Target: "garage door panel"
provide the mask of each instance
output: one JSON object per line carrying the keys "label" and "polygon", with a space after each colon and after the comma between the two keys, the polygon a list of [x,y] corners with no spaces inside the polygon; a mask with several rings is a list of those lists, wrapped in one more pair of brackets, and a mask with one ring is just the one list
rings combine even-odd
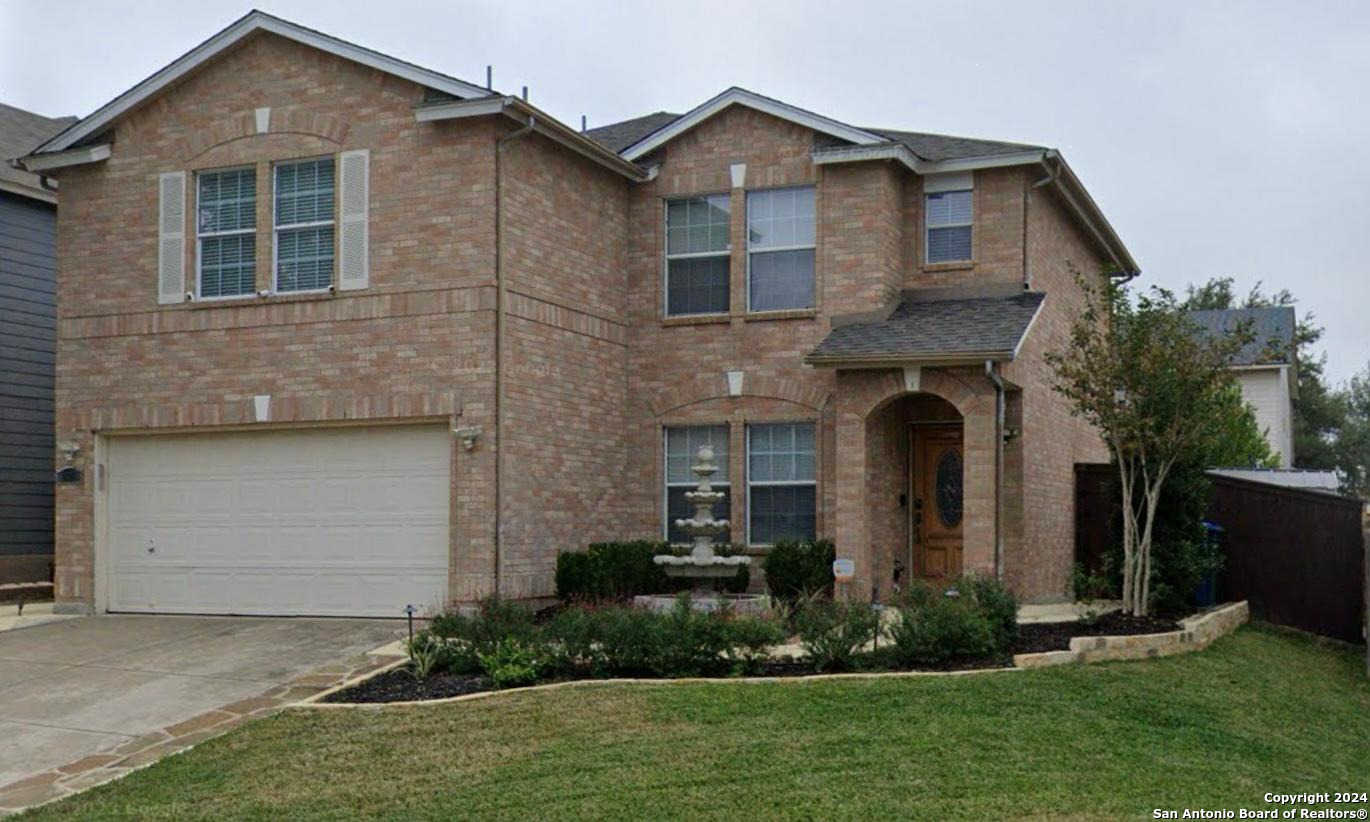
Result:
{"label": "garage door panel", "polygon": [[356,615],[397,616],[405,604],[440,606],[445,598],[449,544],[449,436],[445,426],[271,432],[112,439],[110,445],[108,580],[110,610],[200,613]]}

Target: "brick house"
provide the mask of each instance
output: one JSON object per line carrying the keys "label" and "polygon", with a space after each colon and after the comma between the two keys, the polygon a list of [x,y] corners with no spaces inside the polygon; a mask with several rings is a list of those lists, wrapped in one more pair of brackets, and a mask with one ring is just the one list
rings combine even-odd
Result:
{"label": "brick house", "polygon": [[776,539],[829,536],[858,569],[853,594],[888,596],[897,573],[936,576],[963,569],[1002,574],[1023,597],[1041,600],[1066,596],[1072,559],[1072,464],[1104,457],[1100,442],[1051,391],[1042,353],[1060,344],[1079,298],[1071,271],[1137,273],[1129,254],[1058,152],[1038,147],[853,126],[736,88],[682,115],[661,113],[586,132],[569,128],[525,102],[254,12],[21,159],[24,168],[60,179],[57,436],[74,444],[84,480],[57,486],[57,601],[67,610],[398,615],[403,605],[551,595],[555,555],[594,540],[664,536],[694,448],[711,441],[725,461],[733,539],[760,554]]}

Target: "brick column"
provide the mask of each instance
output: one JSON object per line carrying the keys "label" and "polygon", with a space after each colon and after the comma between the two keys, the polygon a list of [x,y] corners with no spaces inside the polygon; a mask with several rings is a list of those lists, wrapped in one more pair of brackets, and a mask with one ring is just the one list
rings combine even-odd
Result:
{"label": "brick column", "polygon": [[991,575],[995,574],[995,480],[996,464],[994,411],[992,402],[987,404],[977,397],[964,411],[963,571]]}
{"label": "brick column", "polygon": [[836,443],[835,447],[836,479],[835,545],[837,557],[854,560],[856,574],[853,582],[838,587],[846,589],[840,593],[857,600],[868,599],[872,581],[873,561],[869,534],[867,488],[867,424],[864,398],[859,393],[839,390],[836,395]]}

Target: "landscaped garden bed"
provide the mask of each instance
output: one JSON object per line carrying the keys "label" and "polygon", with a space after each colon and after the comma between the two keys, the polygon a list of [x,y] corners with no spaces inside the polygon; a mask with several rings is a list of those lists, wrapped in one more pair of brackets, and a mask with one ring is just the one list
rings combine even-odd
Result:
{"label": "landscaped garden bed", "polygon": [[631,606],[626,601],[641,593],[665,594],[673,583],[649,563],[661,546],[650,543],[602,544],[559,564],[557,578],[561,604],[535,612],[520,603],[489,599],[472,612],[439,614],[407,643],[409,659],[364,681],[325,695],[318,701],[335,704],[431,701],[520,687],[588,680],[657,680],[742,677],[793,678],[842,673],[951,672],[1030,667],[1102,659],[1162,655],[1205,645],[1238,622],[1229,616],[1206,620],[1201,628],[1157,618],[1110,613],[1069,622],[1017,624],[1018,603],[997,579],[970,575],[939,587],[917,581],[886,606],[834,600],[830,586],[830,543],[777,544],[767,561],[766,578],[777,608],[769,615],[736,613],[721,600],[713,610],[703,609],[684,591],[667,612]]}

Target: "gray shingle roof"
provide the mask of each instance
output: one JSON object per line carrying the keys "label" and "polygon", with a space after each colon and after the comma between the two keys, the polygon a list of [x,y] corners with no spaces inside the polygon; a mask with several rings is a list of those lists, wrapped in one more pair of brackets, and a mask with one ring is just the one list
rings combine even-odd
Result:
{"label": "gray shingle roof", "polygon": [[76,121],[76,117],[49,118],[0,103],[0,184],[9,184],[29,189],[40,189],[39,179],[37,175],[11,167],[8,161],[25,155],[40,144]]}
{"label": "gray shingle roof", "polygon": [[1000,358],[1012,355],[1044,299],[1045,293],[1030,292],[1004,297],[973,297],[929,300],[920,298],[917,292],[906,292],[900,304],[888,318],[880,321],[855,323],[837,327],[806,357],[806,362],[817,364],[828,362],[902,359],[931,361],[973,357]]}
{"label": "gray shingle roof", "polygon": [[657,112],[651,114],[612,124],[587,130],[585,135],[614,152],[621,152],[648,135],[670,124],[683,115],[667,112]]}
{"label": "gray shingle roof", "polygon": [[1292,362],[1296,318],[1294,307],[1281,306],[1261,308],[1225,309],[1189,311],[1188,316],[1208,335],[1234,333],[1242,323],[1249,323],[1248,329],[1254,337],[1234,356],[1233,365],[1286,364]]}
{"label": "gray shingle roof", "polygon": [[1027,144],[937,134],[879,129],[867,129],[903,144],[919,157],[931,161],[937,161],[1018,153],[1035,150],[1044,150],[1045,147]]}
{"label": "gray shingle roof", "polygon": [[[1034,145],[916,132],[869,128],[864,130],[886,137],[907,147],[923,160],[935,161],[1016,153],[1043,148]],[[656,113],[588,130],[587,136],[616,152],[620,152],[678,119],[683,115],[667,112]]]}

